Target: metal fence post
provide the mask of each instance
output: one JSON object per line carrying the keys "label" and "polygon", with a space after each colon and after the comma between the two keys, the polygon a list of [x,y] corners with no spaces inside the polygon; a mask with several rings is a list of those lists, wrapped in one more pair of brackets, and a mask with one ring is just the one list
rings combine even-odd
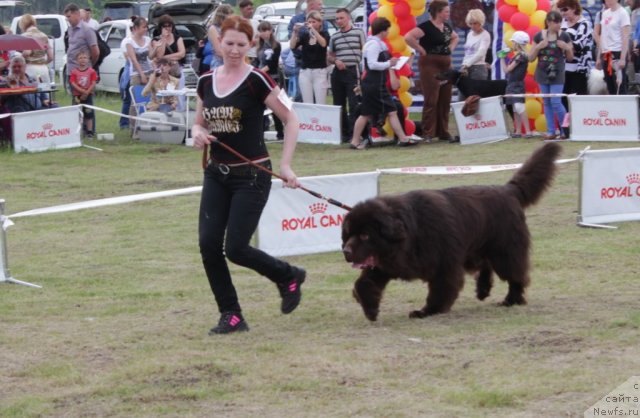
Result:
{"label": "metal fence post", "polygon": [[18,284],[36,288],[41,288],[41,286],[18,280],[11,277],[8,265],[8,260],[7,245],[6,232],[4,227],[5,217],[4,213],[5,207],[5,200],[0,198],[0,283],[4,282]]}

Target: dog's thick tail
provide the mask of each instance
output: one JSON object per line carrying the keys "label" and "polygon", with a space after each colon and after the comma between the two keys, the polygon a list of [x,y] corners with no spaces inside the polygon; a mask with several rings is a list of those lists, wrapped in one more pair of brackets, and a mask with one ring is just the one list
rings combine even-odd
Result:
{"label": "dog's thick tail", "polygon": [[551,184],[556,171],[555,161],[561,152],[561,147],[556,143],[548,143],[535,151],[532,155],[515,174],[507,184],[508,187],[520,202],[523,208],[525,208],[536,203]]}

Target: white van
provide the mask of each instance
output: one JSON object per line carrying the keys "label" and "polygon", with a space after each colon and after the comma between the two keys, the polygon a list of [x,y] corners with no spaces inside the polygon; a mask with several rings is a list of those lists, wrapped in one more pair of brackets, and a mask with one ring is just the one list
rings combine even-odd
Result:
{"label": "white van", "polygon": [[[34,15],[38,29],[44,33],[49,37],[49,47],[52,48],[54,58],[53,62],[56,72],[61,72],[66,62],[66,58],[64,40],[64,36],[68,27],[68,23],[64,15],[44,14],[42,15]],[[12,32],[20,35],[21,31],[18,25],[19,17],[16,17],[12,20],[11,27]]]}

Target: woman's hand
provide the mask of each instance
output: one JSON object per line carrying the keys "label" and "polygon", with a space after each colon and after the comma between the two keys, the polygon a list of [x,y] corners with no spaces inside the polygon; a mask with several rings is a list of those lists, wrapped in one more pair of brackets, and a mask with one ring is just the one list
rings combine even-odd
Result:
{"label": "woman's hand", "polygon": [[281,166],[280,172],[280,176],[284,179],[284,187],[292,188],[296,188],[300,186],[300,184],[295,174],[292,169],[288,166]]}
{"label": "woman's hand", "polygon": [[217,139],[212,135],[208,134],[204,127],[198,125],[194,125],[192,129],[193,139],[193,144],[194,148],[198,149],[202,149],[206,146],[209,145]]}

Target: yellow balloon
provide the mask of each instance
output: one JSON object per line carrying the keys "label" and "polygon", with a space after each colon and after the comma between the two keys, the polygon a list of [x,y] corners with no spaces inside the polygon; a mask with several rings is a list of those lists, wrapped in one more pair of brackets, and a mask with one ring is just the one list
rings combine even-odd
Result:
{"label": "yellow balloon", "polygon": [[420,16],[424,14],[426,9],[426,8],[423,4],[422,7],[414,9],[415,8],[411,8],[411,15],[414,16]]}
{"label": "yellow balloon", "polygon": [[395,21],[395,16],[393,12],[393,8],[389,5],[380,6],[377,12],[377,17],[382,17],[387,18],[391,23],[391,21]]}
{"label": "yellow balloon", "polygon": [[410,80],[405,76],[400,76],[399,80],[400,86],[398,89],[398,90],[400,93],[408,91],[410,87]]}
{"label": "yellow balloon", "polygon": [[425,8],[426,5],[424,0],[407,0],[407,2],[411,9],[416,9]]}
{"label": "yellow balloon", "polygon": [[400,101],[404,107],[408,109],[412,103],[413,101],[411,94],[410,95],[407,91],[399,93],[399,97]]}
{"label": "yellow balloon", "polygon": [[541,115],[542,111],[542,107],[541,103],[536,100],[532,98],[525,100],[525,108],[528,118],[533,119],[537,119],[537,117]]}
{"label": "yellow balloon", "polygon": [[506,3],[513,6],[517,6],[519,1],[520,0],[505,0],[505,4]]}
{"label": "yellow balloon", "polygon": [[386,136],[389,137],[393,137],[394,135],[394,134],[390,121],[389,117],[387,117],[383,126],[383,128],[386,132]]}
{"label": "yellow balloon", "polygon": [[388,39],[391,46],[393,52],[399,52],[404,51],[407,46],[405,39],[401,36],[399,36],[394,39]]}
{"label": "yellow balloon", "polygon": [[534,123],[536,131],[540,133],[546,133],[547,131],[547,123],[544,114],[540,114],[535,120],[535,123]]}
{"label": "yellow balloon", "polygon": [[391,5],[391,2],[388,0],[379,0],[378,4],[379,8],[381,6],[387,5]]}
{"label": "yellow balloon", "polygon": [[535,60],[530,62],[527,67],[527,72],[528,74],[533,76],[535,72],[535,70],[537,66],[538,61],[537,58]]}
{"label": "yellow balloon", "polygon": [[506,22],[504,22],[503,25],[503,33],[505,33],[509,31],[515,31],[515,30],[510,23]]}
{"label": "yellow balloon", "polygon": [[400,29],[398,25],[394,23],[392,23],[388,31],[388,38],[391,39],[400,36]]}
{"label": "yellow balloon", "polygon": [[527,15],[527,16],[531,16],[536,10],[537,6],[537,4],[536,0],[519,0],[517,4],[517,7],[519,11]]}
{"label": "yellow balloon", "polygon": [[545,21],[547,13],[546,11],[542,10],[537,10],[531,15],[530,20],[530,24],[531,26],[535,26],[539,28],[544,28],[545,26]]}
{"label": "yellow balloon", "polygon": [[514,47],[513,46],[511,41],[511,37],[512,37],[515,31],[513,30],[509,31],[503,31],[504,35],[503,40],[504,38],[504,43],[510,48]]}

